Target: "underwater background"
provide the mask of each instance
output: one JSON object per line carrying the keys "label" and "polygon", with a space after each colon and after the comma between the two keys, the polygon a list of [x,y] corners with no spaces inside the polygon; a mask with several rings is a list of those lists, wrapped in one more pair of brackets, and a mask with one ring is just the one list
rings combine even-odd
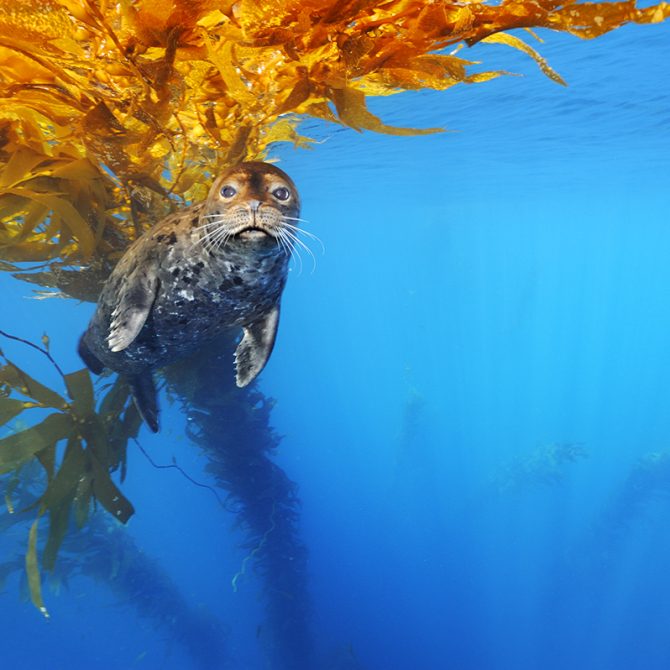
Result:
{"label": "underwater background", "polygon": [[[258,388],[275,401],[270,422],[282,440],[271,458],[297,486],[299,547],[308,553],[296,557],[307,588],[290,593],[293,609],[310,613],[288,645],[305,651],[283,658],[266,627],[262,585],[232,511],[173,469],[157,469],[131,444],[125,490],[137,511],[127,528],[100,527],[100,564],[125,542],[139,558],[132,576],[112,566],[104,574],[128,577],[124,584],[75,568],[66,582],[45,577],[48,621],[30,603],[18,572],[9,575],[0,598],[3,668],[182,668],[291,669],[660,669],[670,667],[670,414],[667,399],[670,370],[670,233],[668,222],[670,123],[670,24],[626,27],[590,43],[550,33],[540,51],[570,85],[564,89],[544,77],[533,62],[502,47],[481,44],[467,54],[486,53],[487,64],[523,74],[442,93],[420,92],[371,102],[371,108],[388,123],[416,127],[446,127],[450,133],[401,139],[306,123],[321,142],[310,152],[280,147],[275,155],[300,188],[307,229],[322,238],[326,251],[295,265],[285,294],[277,346]],[[53,355],[67,370],[81,367],[74,350],[94,306],[69,300],[30,300],[32,287],[2,274],[2,328],[36,342],[47,329]],[[213,485],[205,457],[187,439],[187,419],[163,397],[163,431],[154,437],[143,428],[139,441],[157,464],[176,463],[196,481]],[[57,384],[54,373],[19,344],[2,342],[2,348]],[[0,535],[2,560],[25,552],[25,527]]]}

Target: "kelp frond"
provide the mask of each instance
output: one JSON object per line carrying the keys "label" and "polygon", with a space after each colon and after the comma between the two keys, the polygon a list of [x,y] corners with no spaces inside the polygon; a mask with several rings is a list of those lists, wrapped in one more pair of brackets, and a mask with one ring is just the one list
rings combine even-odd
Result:
{"label": "kelp frond", "polygon": [[[49,534],[41,560],[42,567],[53,569],[58,550],[67,531],[72,515],[80,528],[86,522],[92,505],[97,501],[120,522],[125,523],[134,512],[133,507],[111,478],[110,473],[120,468],[122,480],[125,473],[127,440],[137,435],[141,422],[135,406],[130,401],[129,387],[118,379],[97,404],[89,372],[82,370],[64,375],[67,397],[42,384],[6,358],[0,369],[0,423],[4,424],[19,417],[23,426],[0,440],[0,474],[16,473],[24,466],[36,460],[42,465],[46,478],[46,486],[29,508],[38,512],[30,531],[26,565],[33,603],[47,615],[41,596],[37,551],[37,536],[40,517],[47,513],[49,517]],[[5,502],[10,513],[26,512],[30,510],[17,510],[11,498],[17,480],[10,477],[5,490]],[[30,425],[27,410],[38,410],[39,420]],[[57,450],[64,443],[64,450]]]}
{"label": "kelp frond", "polygon": [[314,117],[355,128],[402,135],[436,130],[389,127],[367,109],[367,97],[425,88],[443,90],[460,83],[478,83],[503,74],[499,71],[472,72],[472,62],[455,55],[456,47],[480,42],[505,44],[528,53],[553,80],[563,82],[535,50],[507,30],[540,26],[592,39],[627,22],[654,23],[670,17],[668,3],[639,9],[634,2],[586,3],[551,0],[505,0],[496,4],[467,0],[240,0],[236,2],[205,0],[136,0],[132,3],[71,0],[0,0],[0,258],[13,262],[54,260],[88,264],[94,256],[113,259],[142,229],[164,215],[174,202],[202,199],[215,175],[225,164],[265,156],[272,142],[309,143],[296,129],[299,118]]}

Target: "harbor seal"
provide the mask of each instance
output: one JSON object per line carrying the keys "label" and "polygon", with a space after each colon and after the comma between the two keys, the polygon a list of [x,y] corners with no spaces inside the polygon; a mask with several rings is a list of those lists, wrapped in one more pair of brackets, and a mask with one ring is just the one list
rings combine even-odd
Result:
{"label": "harbor seal", "polygon": [[206,200],[165,218],[136,240],[127,250],[105,283],[94,314],[79,343],[78,353],[90,370],[99,375],[106,367],[127,377],[135,402],[144,420],[154,433],[159,430],[157,397],[152,371],[190,354],[225,331],[241,327],[242,336],[235,353],[236,381],[239,388],[248,385],[263,369],[273,349],[278,324],[281,297],[286,282],[291,249],[296,238],[300,207],[299,195],[292,180],[279,168],[263,162],[247,162],[227,170],[215,180]]}

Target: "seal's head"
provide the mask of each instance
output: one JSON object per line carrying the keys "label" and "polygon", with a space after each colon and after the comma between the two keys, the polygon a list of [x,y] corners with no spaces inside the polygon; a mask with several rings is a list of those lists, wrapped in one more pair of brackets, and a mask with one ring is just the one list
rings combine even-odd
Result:
{"label": "seal's head", "polygon": [[208,246],[218,248],[233,240],[243,243],[262,243],[268,241],[277,246],[296,231],[300,208],[299,197],[295,185],[287,174],[273,165],[261,162],[246,162],[229,169],[216,179],[211,189],[200,217],[202,236]]}

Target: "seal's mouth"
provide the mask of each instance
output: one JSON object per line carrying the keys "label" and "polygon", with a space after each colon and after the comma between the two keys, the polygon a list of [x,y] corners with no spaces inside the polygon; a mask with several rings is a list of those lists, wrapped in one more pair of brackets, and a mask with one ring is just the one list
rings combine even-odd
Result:
{"label": "seal's mouth", "polygon": [[255,226],[250,226],[244,228],[236,233],[235,232],[235,237],[246,239],[262,239],[266,237],[270,237],[270,233],[267,229]]}

